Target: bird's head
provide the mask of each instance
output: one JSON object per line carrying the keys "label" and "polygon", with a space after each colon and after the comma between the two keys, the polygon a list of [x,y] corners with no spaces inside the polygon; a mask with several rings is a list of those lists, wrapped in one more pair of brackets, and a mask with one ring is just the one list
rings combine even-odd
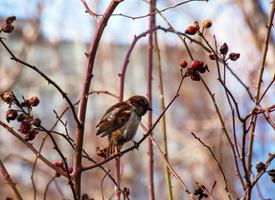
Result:
{"label": "bird's head", "polygon": [[145,115],[148,110],[151,111],[152,111],[152,107],[151,109],[148,101],[144,96],[140,96],[136,95],[131,97],[127,100],[130,104],[134,106],[135,108],[136,113],[141,116]]}

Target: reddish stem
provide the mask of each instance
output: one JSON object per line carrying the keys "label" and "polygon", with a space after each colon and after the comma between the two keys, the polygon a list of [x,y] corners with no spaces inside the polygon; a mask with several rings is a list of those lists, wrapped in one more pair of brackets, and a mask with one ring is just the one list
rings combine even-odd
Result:
{"label": "reddish stem", "polygon": [[96,55],[99,43],[104,30],[111,15],[117,6],[122,0],[112,0],[109,6],[105,12],[103,17],[100,20],[96,28],[93,39],[91,43],[89,51],[88,62],[84,75],[83,79],[81,96],[80,100],[78,116],[80,123],[76,130],[76,143],[74,159],[74,163],[75,175],[74,179],[75,189],[78,197],[80,200],[81,192],[81,178],[82,168],[81,164],[82,156],[83,142],[84,128],[86,113],[87,106],[88,96],[91,80],[93,76],[93,69]]}

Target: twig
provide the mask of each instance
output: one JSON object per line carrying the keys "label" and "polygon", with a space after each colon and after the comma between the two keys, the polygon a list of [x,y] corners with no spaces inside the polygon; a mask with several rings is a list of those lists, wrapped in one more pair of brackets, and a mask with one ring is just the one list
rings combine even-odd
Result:
{"label": "twig", "polygon": [[223,177],[225,186],[225,189],[227,193],[228,198],[231,199],[232,199],[231,196],[230,191],[229,193],[228,183],[224,172],[221,165],[220,164],[211,148],[207,145],[198,137],[192,132],[191,133],[195,139],[197,139],[202,145],[208,149],[214,159],[218,166]]}
{"label": "twig", "polygon": [[13,181],[5,167],[3,163],[0,158],[0,171],[2,175],[4,180],[5,180],[6,184],[8,184],[15,199],[18,200],[23,200],[23,199],[17,188],[15,183]]}
{"label": "twig", "polygon": [[47,184],[44,192],[43,199],[46,200],[47,198],[47,192],[51,183],[55,180],[56,176],[53,176]]}
{"label": "twig", "polygon": [[[160,50],[158,40],[158,35],[156,31],[155,34],[155,47],[157,59],[158,74],[159,82],[160,102],[160,109],[162,112],[165,108],[164,90],[163,83],[162,71],[161,60]],[[166,115],[164,115],[161,121],[161,125],[163,141],[164,149],[164,155],[167,161],[169,162],[168,150],[167,139],[166,117]],[[164,162],[164,172],[167,190],[168,192],[168,196],[169,200],[173,200],[173,195],[171,179],[169,167],[168,168]]]}
{"label": "twig", "polygon": [[48,83],[53,85],[67,102],[68,103],[70,107],[75,120],[77,124],[80,124],[80,122],[78,119],[76,112],[72,103],[67,94],[62,90],[60,86],[51,79],[39,69],[35,66],[27,63],[26,62],[21,60],[15,56],[5,43],[4,44],[3,38],[0,38],[0,42],[11,56],[11,60],[15,60],[14,61],[22,64],[23,65],[32,69],[36,72],[48,82]]}
{"label": "twig", "polygon": [[162,157],[166,166],[168,167],[171,172],[176,178],[179,182],[185,191],[189,196],[190,199],[194,199],[193,195],[190,191],[187,186],[184,182],[182,178],[182,176],[181,178],[179,174],[178,176],[178,174],[171,165],[167,159],[165,155],[165,153],[161,148],[156,142],[152,136],[149,136],[151,139],[153,143],[157,148],[159,150],[160,154]]}

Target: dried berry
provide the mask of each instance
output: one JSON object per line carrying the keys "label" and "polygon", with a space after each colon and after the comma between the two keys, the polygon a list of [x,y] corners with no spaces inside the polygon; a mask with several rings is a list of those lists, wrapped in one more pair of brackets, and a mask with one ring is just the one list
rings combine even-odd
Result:
{"label": "dried berry", "polygon": [[268,175],[272,177],[275,177],[275,169],[272,169],[268,171]]}
{"label": "dried berry", "polygon": [[198,71],[201,73],[205,73],[207,70],[207,65],[203,66],[201,66]]}
{"label": "dried berry", "polygon": [[265,164],[262,162],[257,162],[256,165],[257,172],[261,172],[260,171],[265,169]]}
{"label": "dried berry", "polygon": [[183,60],[180,60],[179,64],[181,68],[186,68],[187,66],[188,65],[186,60],[185,59],[181,59]]}
{"label": "dried berry", "polygon": [[125,187],[123,189],[123,193],[125,196],[129,196],[130,195],[130,191],[129,188]]}
{"label": "dried berry", "polygon": [[24,134],[26,134],[30,132],[31,128],[31,124],[28,122],[25,121],[21,122],[21,123],[19,127],[19,131]]}
{"label": "dried berry", "polygon": [[239,59],[240,55],[239,53],[230,53],[229,58],[230,60],[235,61]]}
{"label": "dried berry", "polygon": [[204,64],[200,61],[195,59],[196,60],[193,60],[191,64],[191,68],[195,70],[199,70],[203,65]]}
{"label": "dried berry", "polygon": [[10,23],[9,24],[13,23],[16,19],[16,17],[15,16],[11,16],[6,18],[6,23]]}
{"label": "dried berry", "polygon": [[35,128],[32,128],[29,132],[30,135],[35,136],[39,133],[39,129]]}
{"label": "dried berry", "polygon": [[200,81],[200,79],[201,79],[199,74],[198,73],[194,73],[190,76],[191,80],[196,81]]}
{"label": "dried berry", "polygon": [[36,106],[39,104],[39,98],[35,96],[31,97],[30,97],[28,101],[30,105],[35,107]]}
{"label": "dried berry", "polygon": [[228,47],[226,43],[224,43],[220,48],[220,52],[222,55],[226,55],[228,52]]}
{"label": "dried berry", "polygon": [[16,119],[17,115],[17,111],[13,109],[9,109],[6,113],[6,118],[7,122],[9,122]]}
{"label": "dried berry", "polygon": [[9,104],[13,102],[15,100],[15,96],[14,95],[11,91],[8,91],[4,93],[1,95],[2,100],[7,103]]}
{"label": "dried berry", "polygon": [[1,30],[6,33],[10,33],[14,30],[14,26],[13,25],[9,23],[6,23],[2,25]]}
{"label": "dried berry", "polygon": [[214,53],[213,52],[209,54],[209,58],[212,60],[216,60],[216,57]]}
{"label": "dried berry", "polygon": [[61,161],[56,161],[54,164],[56,167],[63,168],[63,162]]}
{"label": "dried berry", "polygon": [[196,188],[193,194],[196,195],[204,194],[203,193],[203,191],[201,187],[197,187],[199,188]]}
{"label": "dried berry", "polygon": [[37,127],[39,127],[41,124],[41,120],[38,118],[36,118],[32,120],[32,124]]}
{"label": "dried berry", "polygon": [[203,21],[203,27],[206,28],[210,28],[212,25],[212,21],[209,19],[207,19]]}
{"label": "dried berry", "polygon": [[97,155],[101,157],[106,158],[108,150],[107,148],[101,147],[96,147],[96,151]]}
{"label": "dried berry", "polygon": [[26,134],[24,137],[25,142],[26,141],[30,141],[34,139],[35,137],[35,135],[30,134]]}
{"label": "dried berry", "polygon": [[18,122],[22,122],[25,118],[25,114],[19,114],[16,119]]}
{"label": "dried berry", "polygon": [[272,176],[271,179],[272,182],[275,183],[275,176]]}

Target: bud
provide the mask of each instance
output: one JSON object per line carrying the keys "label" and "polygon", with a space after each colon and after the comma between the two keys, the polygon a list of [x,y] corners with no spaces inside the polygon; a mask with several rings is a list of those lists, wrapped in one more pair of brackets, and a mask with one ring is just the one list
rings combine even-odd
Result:
{"label": "bud", "polygon": [[7,122],[9,122],[16,119],[17,115],[17,111],[13,109],[9,109],[6,113],[6,118]]}
{"label": "bud", "polygon": [[262,162],[257,162],[256,165],[257,172],[261,172],[260,171],[265,169],[265,164]]}
{"label": "bud", "polygon": [[180,67],[182,68],[186,68],[188,64],[187,65],[187,61],[185,59],[181,59],[179,63]]}
{"label": "bud", "polygon": [[13,102],[12,101],[16,100],[15,99],[15,98],[14,94],[10,91],[8,91],[6,92],[1,95],[1,99],[5,102],[9,104]]}
{"label": "bud", "polygon": [[6,18],[6,23],[10,24],[14,22],[16,19],[16,17],[15,16],[11,16]]}
{"label": "bud", "polygon": [[30,132],[31,126],[29,122],[27,122],[23,121],[20,125],[19,127],[19,131],[24,134],[26,134]]}
{"label": "bud", "polygon": [[226,55],[228,52],[228,47],[226,43],[224,43],[220,48],[220,52],[222,55]]}
{"label": "bud", "polygon": [[210,28],[212,25],[212,21],[209,19],[207,19],[203,21],[203,27],[206,28]]}
{"label": "bud", "polygon": [[201,61],[194,59],[196,60],[193,60],[191,64],[191,68],[195,70],[199,70],[199,68],[203,66],[203,63]]}
{"label": "bud", "polygon": [[38,97],[34,96],[32,97],[30,97],[28,101],[30,105],[34,107],[38,105],[39,104],[39,100]]}
{"label": "bud", "polygon": [[239,59],[240,55],[239,53],[230,53],[229,58],[230,60],[235,61]]}
{"label": "bud", "polygon": [[41,124],[41,120],[38,118],[36,118],[32,120],[32,124],[37,127],[39,127]]}

